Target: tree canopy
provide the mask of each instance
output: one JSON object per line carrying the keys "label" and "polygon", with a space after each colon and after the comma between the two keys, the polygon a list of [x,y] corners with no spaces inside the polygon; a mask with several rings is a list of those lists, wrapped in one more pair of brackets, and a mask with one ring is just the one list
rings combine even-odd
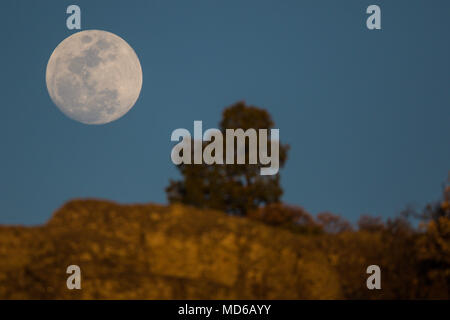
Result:
{"label": "tree canopy", "polygon": [[[171,180],[166,190],[170,203],[178,202],[198,207],[215,209],[238,215],[244,215],[264,205],[279,202],[283,191],[281,187],[279,174],[273,175],[261,175],[259,169],[263,166],[258,158],[257,164],[249,164],[249,151],[248,146],[245,151],[246,160],[245,164],[216,164],[209,165],[205,164],[181,164],[177,166],[180,171],[182,179],[178,181]],[[255,129],[258,133],[258,129],[274,129],[274,123],[270,115],[266,110],[253,106],[248,106],[242,101],[224,109],[219,127],[224,136],[227,129]],[[287,157],[289,146],[279,143],[279,167],[283,167]],[[235,156],[237,153],[237,144],[234,142]],[[226,151],[226,143],[225,138],[223,142]],[[270,146],[266,149],[270,152]]]}

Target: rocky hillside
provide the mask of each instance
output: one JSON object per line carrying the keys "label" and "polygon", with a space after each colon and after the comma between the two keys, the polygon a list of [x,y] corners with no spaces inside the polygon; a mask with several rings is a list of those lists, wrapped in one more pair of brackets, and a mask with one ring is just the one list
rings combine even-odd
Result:
{"label": "rocky hillside", "polygon": [[[0,299],[73,299],[256,299],[341,298],[342,294],[337,273],[332,264],[333,259],[324,253],[314,236],[304,236],[269,227],[248,219],[231,217],[219,212],[202,210],[182,206],[136,205],[121,205],[110,202],[91,200],[76,200],[68,203],[58,210],[46,225],[35,227],[0,227]],[[80,266],[82,274],[82,290],[68,290],[66,286],[66,267],[74,264]]]}

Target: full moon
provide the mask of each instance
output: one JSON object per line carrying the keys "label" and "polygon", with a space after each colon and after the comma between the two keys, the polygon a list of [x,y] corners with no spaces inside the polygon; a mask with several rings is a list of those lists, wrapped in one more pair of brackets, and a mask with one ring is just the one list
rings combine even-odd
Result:
{"label": "full moon", "polygon": [[142,69],[137,55],[127,42],[113,33],[97,30],[86,30],[74,34],[63,40],[54,50],[48,62],[46,72],[46,84],[51,99],[64,114],[74,120],[87,124],[104,124],[115,120],[123,116],[133,107],[139,96],[142,85]]}

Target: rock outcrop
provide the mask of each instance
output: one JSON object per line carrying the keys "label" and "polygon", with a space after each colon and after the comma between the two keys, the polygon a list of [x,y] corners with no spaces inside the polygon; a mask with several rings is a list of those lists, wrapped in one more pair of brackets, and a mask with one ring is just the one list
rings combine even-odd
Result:
{"label": "rock outcrop", "polygon": [[[68,203],[58,210],[46,225],[35,227],[0,227],[0,299],[243,299],[324,299],[341,297],[338,275],[326,255],[319,249],[313,237],[294,234],[285,230],[272,228],[252,220],[229,216],[219,212],[199,209],[178,205],[167,206],[153,205],[121,205],[111,202],[92,200],[76,200]],[[66,268],[70,265],[79,265],[82,275],[81,290],[68,290],[66,286]]]}

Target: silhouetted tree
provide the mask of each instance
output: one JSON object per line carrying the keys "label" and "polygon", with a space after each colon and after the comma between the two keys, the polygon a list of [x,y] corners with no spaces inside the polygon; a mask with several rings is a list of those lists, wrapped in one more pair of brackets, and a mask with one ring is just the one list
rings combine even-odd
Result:
{"label": "silhouetted tree", "polygon": [[361,215],[357,223],[359,230],[362,230],[371,232],[375,232],[384,230],[385,226],[383,222],[381,217],[375,217],[368,215]]}
{"label": "silhouetted tree", "polygon": [[[282,192],[279,174],[262,176],[259,169],[268,165],[261,165],[258,157],[258,164],[249,164],[248,138],[246,138],[245,164],[229,164],[182,164],[178,166],[183,179],[179,181],[170,181],[170,185],[166,189],[169,202],[178,202],[199,207],[218,209],[235,215],[246,215],[250,210],[254,210],[263,205],[279,202]],[[241,129],[245,130],[254,128],[258,133],[258,129],[269,129],[274,128],[274,124],[269,113],[265,110],[252,106],[246,106],[244,102],[238,102],[224,110],[220,124],[220,129],[224,137],[223,141],[224,159],[226,155],[226,129]],[[287,157],[288,145],[279,144],[279,167],[283,167]],[[237,145],[236,140],[234,144],[235,160],[237,153]],[[269,138],[267,152],[271,152]]]}
{"label": "silhouetted tree", "polygon": [[442,199],[428,204],[425,207],[422,211],[418,211],[413,207],[408,207],[401,213],[404,217],[417,219],[427,224],[432,219],[435,223],[439,223],[441,217],[450,219],[450,171],[448,175],[447,183],[444,183],[443,190]]}
{"label": "silhouetted tree", "polygon": [[310,214],[300,207],[288,205],[281,203],[273,203],[264,207],[253,210],[249,212],[248,216],[253,219],[262,221],[267,224],[275,226],[279,226],[295,224],[305,226],[315,226],[314,220]]}
{"label": "silhouetted tree", "polygon": [[429,221],[422,223],[421,228],[426,231],[421,236],[417,244],[419,252],[420,268],[422,275],[427,280],[427,284],[432,295],[440,296],[440,292],[447,292],[447,300],[450,296],[450,173],[448,183],[444,188],[442,198],[439,203],[428,205],[425,209],[424,216],[429,218]]}
{"label": "silhouetted tree", "polygon": [[352,231],[353,228],[349,222],[340,216],[338,215],[333,214],[329,212],[322,212],[324,213],[319,213],[316,218],[318,223],[326,233],[339,233],[348,231]]}

